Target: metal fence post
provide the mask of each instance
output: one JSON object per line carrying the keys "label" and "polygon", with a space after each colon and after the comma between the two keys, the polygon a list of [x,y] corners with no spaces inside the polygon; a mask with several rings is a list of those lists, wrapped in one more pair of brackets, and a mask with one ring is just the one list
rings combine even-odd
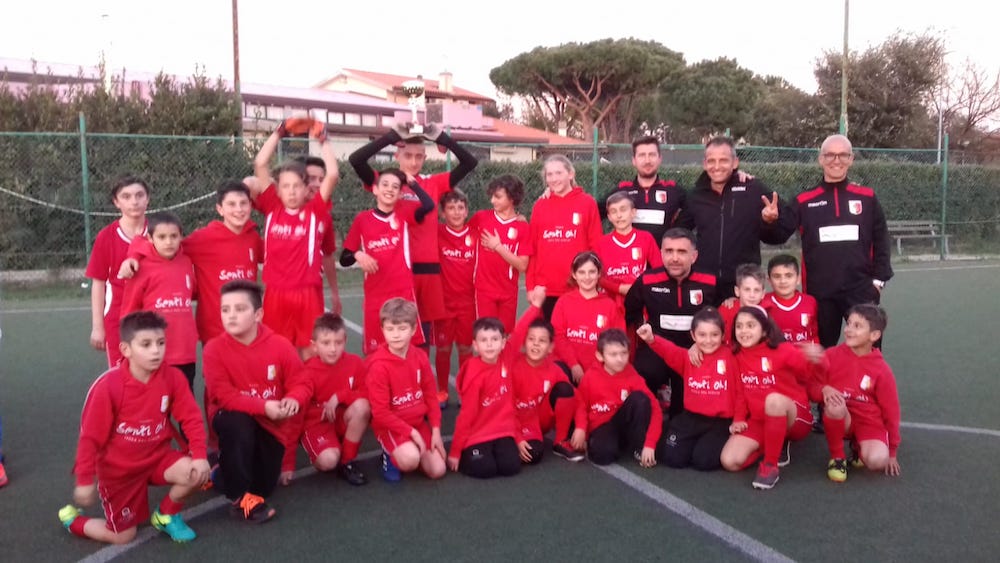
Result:
{"label": "metal fence post", "polygon": [[598,127],[594,125],[593,132],[593,143],[592,166],[592,186],[591,195],[596,198],[597,197],[598,181],[599,149],[598,145],[599,135]]}
{"label": "metal fence post", "polygon": [[84,112],[79,112],[79,125],[81,168],[82,198],[82,203],[84,214],[84,248],[85,264],[89,263],[91,244],[91,234],[92,230],[91,223],[91,202],[89,186],[89,172],[86,143],[86,122]]}
{"label": "metal fence post", "polygon": [[941,208],[941,223],[940,234],[941,238],[939,246],[940,248],[940,259],[944,261],[947,257],[947,238],[946,234],[947,214],[948,173],[949,149],[949,136],[946,132],[944,136],[944,148],[942,166]]}

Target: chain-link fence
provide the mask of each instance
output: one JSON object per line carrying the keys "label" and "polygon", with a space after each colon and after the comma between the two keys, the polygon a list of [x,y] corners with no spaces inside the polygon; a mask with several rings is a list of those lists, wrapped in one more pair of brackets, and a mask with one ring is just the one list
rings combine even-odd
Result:
{"label": "chain-link fence", "polygon": [[[145,178],[151,187],[151,209],[172,209],[189,231],[215,218],[213,191],[221,180],[252,175],[252,158],[263,139],[138,136],[94,134],[0,133],[0,267],[3,271],[83,268],[95,233],[119,216],[108,195],[114,179],[129,172]],[[856,149],[857,158],[851,170],[851,180],[875,188],[890,220],[918,220],[945,225],[952,254],[1000,254],[1000,167],[973,165],[948,165],[947,155],[933,150]],[[633,175],[630,145],[579,145],[571,147],[536,147],[471,144],[470,149],[480,160],[479,167],[460,184],[469,197],[471,210],[489,208],[485,185],[499,174],[514,174],[525,182],[527,195],[520,211],[530,216],[531,204],[542,191],[541,158],[553,152],[568,154],[575,165],[577,182],[592,193],[601,194]],[[754,174],[786,199],[817,184],[821,177],[816,148],[741,147],[738,151],[741,169]],[[373,204],[346,160],[340,163],[341,180],[334,195],[334,221],[341,238],[355,215]],[[676,180],[682,187],[691,187],[701,171],[702,146],[664,145],[661,175]],[[302,140],[289,139],[280,147],[283,158],[304,154],[309,146]],[[496,154],[528,148],[528,162],[496,160]],[[930,238],[905,242],[916,252],[933,252]],[[426,172],[442,171],[455,164],[448,160],[428,160]],[[336,147],[357,146],[358,140],[334,139]],[[390,152],[377,157],[375,167],[390,165]]]}

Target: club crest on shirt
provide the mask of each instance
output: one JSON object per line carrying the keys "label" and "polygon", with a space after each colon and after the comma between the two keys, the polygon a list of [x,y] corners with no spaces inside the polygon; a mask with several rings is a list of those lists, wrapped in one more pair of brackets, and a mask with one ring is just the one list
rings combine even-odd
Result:
{"label": "club crest on shirt", "polygon": [[631,256],[633,260],[638,261],[642,259],[642,250],[639,248],[632,248],[631,251]]}
{"label": "club crest on shirt", "polygon": [[771,372],[771,363],[768,357],[762,357],[761,360],[761,367],[762,371],[767,372]]}
{"label": "club crest on shirt", "polygon": [[726,363],[724,359],[721,359],[717,360],[717,373],[721,375],[725,375],[726,373]]}
{"label": "club crest on shirt", "polygon": [[349,386],[350,389],[354,389],[354,376],[350,376],[348,380]]}
{"label": "club crest on shirt", "polygon": [[626,401],[628,396],[629,396],[629,390],[627,389],[622,389],[620,393],[620,397],[622,402]]}
{"label": "club crest on shirt", "polygon": [[703,291],[699,289],[697,290],[692,290],[689,295],[690,303],[693,305],[701,305],[703,302]]}
{"label": "club crest on shirt", "polygon": [[399,224],[395,216],[396,215],[394,215],[389,218],[389,223],[390,227],[394,230],[398,229],[399,225]]}
{"label": "club crest on shirt", "polygon": [[160,407],[161,413],[166,413],[169,407],[169,396],[167,395],[162,395],[161,398],[161,403]]}
{"label": "club crest on shirt", "polygon": [[248,249],[249,261],[252,263],[256,263],[254,251],[253,247]]}
{"label": "club crest on shirt", "polygon": [[801,316],[801,325],[804,327],[808,327],[809,321],[809,314],[807,313],[802,313]]}
{"label": "club crest on shirt", "polygon": [[575,212],[572,215],[572,224],[577,226],[580,225],[581,221],[581,217],[579,213]]}
{"label": "club crest on shirt", "polygon": [[607,322],[607,318],[605,315],[599,314],[598,314],[596,318],[596,323],[595,323],[598,328],[602,329],[606,326]]}
{"label": "club crest on shirt", "polygon": [[277,371],[275,365],[272,364],[267,366],[267,380],[272,381],[276,379]]}
{"label": "club crest on shirt", "polygon": [[543,383],[543,393],[548,393],[551,387],[551,383],[550,380],[544,380]]}
{"label": "club crest on shirt", "polygon": [[466,235],[465,240],[465,244],[467,247],[471,247],[473,242],[472,239],[471,235]]}
{"label": "club crest on shirt", "polygon": [[866,391],[870,390],[871,386],[871,380],[870,376],[866,374],[863,377],[860,384],[861,389]]}
{"label": "club crest on shirt", "polygon": [[421,370],[419,367],[416,371],[416,381],[418,385],[421,383]]}
{"label": "club crest on shirt", "polygon": [[185,283],[186,287],[190,292],[191,288],[191,280],[190,275],[186,274],[185,277]]}
{"label": "club crest on shirt", "polygon": [[516,228],[512,227],[511,226],[508,230],[507,234],[507,238],[512,241],[516,240],[518,235],[518,232]]}
{"label": "club crest on shirt", "polygon": [[662,204],[666,203],[667,199],[667,193],[664,191],[657,191],[655,194],[655,198],[656,202]]}
{"label": "club crest on shirt", "polygon": [[506,365],[502,365],[501,368],[501,377],[503,378],[507,378],[508,374]]}
{"label": "club crest on shirt", "polygon": [[848,205],[849,212],[853,215],[860,215],[862,212],[862,200],[849,200]]}

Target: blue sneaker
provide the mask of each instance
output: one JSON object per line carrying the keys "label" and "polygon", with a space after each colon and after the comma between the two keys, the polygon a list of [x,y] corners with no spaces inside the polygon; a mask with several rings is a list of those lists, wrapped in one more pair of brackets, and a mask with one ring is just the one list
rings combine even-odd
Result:
{"label": "blue sneaker", "polygon": [[402,480],[402,475],[398,468],[392,463],[391,456],[383,450],[382,457],[382,467],[384,480],[388,482],[398,482]]}
{"label": "blue sneaker", "polygon": [[167,534],[174,541],[180,543],[186,543],[196,538],[196,534],[183,520],[180,514],[169,515],[165,515],[156,510],[153,514],[150,521],[154,528]]}

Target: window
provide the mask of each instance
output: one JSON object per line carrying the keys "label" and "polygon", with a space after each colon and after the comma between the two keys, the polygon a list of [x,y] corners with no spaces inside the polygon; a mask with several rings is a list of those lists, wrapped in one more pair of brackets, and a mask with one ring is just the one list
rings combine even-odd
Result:
{"label": "window", "polygon": [[344,123],[344,114],[339,112],[331,112],[333,111],[327,113],[327,123],[334,125],[340,125]]}
{"label": "window", "polygon": [[372,114],[363,114],[361,117],[361,125],[368,127],[377,127],[377,116]]}
{"label": "window", "polygon": [[360,114],[354,113],[344,113],[344,124],[347,125],[355,125],[353,126],[361,125],[361,118]]}

